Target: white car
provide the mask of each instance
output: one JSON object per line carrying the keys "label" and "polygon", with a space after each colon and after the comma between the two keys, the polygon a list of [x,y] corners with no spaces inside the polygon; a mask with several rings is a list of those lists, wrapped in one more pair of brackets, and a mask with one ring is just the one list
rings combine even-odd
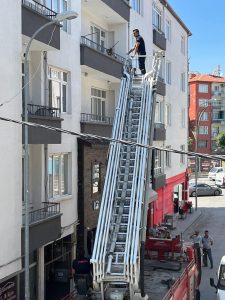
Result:
{"label": "white car", "polygon": [[214,283],[214,279],[212,278],[210,278],[210,285],[216,288],[217,292],[217,300],[225,300],[225,256],[223,256],[220,263],[217,275],[218,276],[218,280],[217,284]]}
{"label": "white car", "polygon": [[223,172],[225,172],[224,168],[222,167],[215,167],[211,169],[208,174],[208,179],[211,180],[215,180],[216,176],[216,174]]}
{"label": "white car", "polygon": [[218,173],[216,175],[215,182],[216,186],[221,187],[225,187],[225,173],[223,172]]}

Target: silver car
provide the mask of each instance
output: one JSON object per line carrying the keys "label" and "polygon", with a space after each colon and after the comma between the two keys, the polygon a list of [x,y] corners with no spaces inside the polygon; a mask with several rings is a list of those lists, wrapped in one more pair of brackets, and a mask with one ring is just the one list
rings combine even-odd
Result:
{"label": "silver car", "polygon": [[[197,195],[200,196],[218,196],[222,194],[222,190],[220,188],[208,185],[209,184],[202,183],[198,183],[197,186]],[[191,185],[189,188],[189,195],[193,197],[195,197],[196,193],[195,189],[195,185]]]}

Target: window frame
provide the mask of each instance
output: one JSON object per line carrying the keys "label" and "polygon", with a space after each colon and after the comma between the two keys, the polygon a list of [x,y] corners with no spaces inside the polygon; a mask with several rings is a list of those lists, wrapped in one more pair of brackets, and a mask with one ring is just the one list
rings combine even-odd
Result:
{"label": "window frame", "polygon": [[[198,128],[198,134],[201,135],[208,135],[208,126],[206,125],[200,125]],[[200,130],[203,129],[204,128],[204,130]]]}
{"label": "window frame", "polygon": [[[210,85],[206,84],[199,83],[198,88],[198,92],[201,93],[208,93],[209,91],[209,86]],[[207,90],[206,88],[207,86]]]}
{"label": "window frame", "polygon": [[[180,154],[180,162],[181,164],[185,164],[185,154]],[[185,151],[185,145],[181,145],[180,147],[181,151]]]}
{"label": "window frame", "polygon": [[131,2],[131,6],[133,10],[137,12],[139,15],[143,16],[143,10],[144,12],[143,5],[143,0],[132,0]]}
{"label": "window frame", "polygon": [[153,2],[152,9],[152,22],[153,26],[157,31],[162,32],[162,12],[158,6],[157,6],[155,2]]}
{"label": "window frame", "polygon": [[165,36],[167,40],[167,41],[171,42],[171,26],[172,28],[171,24],[171,20],[170,20],[167,18],[166,17],[165,24]]}
{"label": "window frame", "polygon": [[[171,168],[171,152],[169,152],[165,151],[165,167],[170,168]],[[171,146],[166,146],[167,149],[171,149]]]}
{"label": "window frame", "polygon": [[[48,74],[49,94],[49,106],[53,107],[54,108],[59,108],[61,114],[62,113],[69,113],[69,105],[70,101],[69,96],[69,87],[70,89],[69,80],[69,73],[68,71],[59,69],[52,66],[48,66]],[[53,100],[52,95],[52,82],[59,84],[60,96],[58,96],[60,99],[59,105],[57,104],[56,103],[57,106],[56,107],[51,104],[53,103],[52,100]],[[56,77],[52,77],[52,74],[53,72],[58,73],[58,78]],[[64,88],[65,86],[66,96],[66,97],[64,97]],[[64,74],[66,74],[66,82],[64,79]],[[65,102],[64,103],[64,98],[65,98]],[[50,83],[51,81],[51,85]]]}
{"label": "window frame", "polygon": [[[93,196],[97,194],[101,194],[101,163],[97,161],[96,162],[92,162],[91,165],[91,195]],[[96,179],[94,176],[94,166],[97,165],[98,165],[98,176]],[[94,185],[96,181],[98,182],[97,186],[97,190],[95,192],[94,189]]]}
{"label": "window frame", "polygon": [[172,107],[170,103],[166,103],[165,108],[165,122],[166,126],[171,126],[172,124],[172,120],[171,115],[172,117],[172,110],[171,112]]}
{"label": "window frame", "polygon": [[203,149],[208,147],[208,140],[204,140],[200,139],[202,140],[198,140],[198,146],[197,144],[198,148]]}
{"label": "window frame", "polygon": [[182,72],[181,75],[181,83],[180,88],[182,92],[185,92],[186,90],[186,79],[185,72]]}
{"label": "window frame", "polygon": [[[69,180],[70,176],[70,153],[56,153],[52,154],[49,154],[48,157],[48,198],[50,199],[54,199],[61,198],[66,196],[71,195],[70,190],[70,184]],[[54,184],[55,186],[54,178],[55,174],[54,169],[54,161],[57,157],[58,159],[58,193],[54,193]],[[66,162],[67,160],[66,166],[65,163],[63,164],[64,168],[62,170],[62,162],[65,158],[66,157],[67,157]],[[52,160],[51,167],[52,176],[50,179],[50,159]],[[64,178],[64,184],[62,184],[62,178]],[[63,186],[64,186],[64,190],[67,192],[63,192]],[[65,184],[67,188],[65,190]],[[65,173],[67,173],[66,175],[65,177]],[[66,179],[66,185],[65,181]]]}
{"label": "window frame", "polygon": [[166,60],[165,67],[165,75],[166,83],[171,85],[172,83],[172,63],[170,61]]}
{"label": "window frame", "polygon": [[186,48],[185,50],[186,46],[186,39],[184,34],[181,34],[181,52],[184,56],[186,52]]}

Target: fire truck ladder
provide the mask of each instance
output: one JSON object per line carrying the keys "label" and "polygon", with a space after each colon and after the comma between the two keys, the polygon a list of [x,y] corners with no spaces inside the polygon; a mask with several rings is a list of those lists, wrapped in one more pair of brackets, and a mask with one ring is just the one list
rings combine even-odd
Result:
{"label": "fire truck ladder", "polygon": [[[154,125],[154,99],[153,95],[159,71],[161,60],[164,54],[160,51],[155,53],[152,64],[152,70],[144,76],[133,76],[131,72],[127,72],[128,68],[124,67],[124,76],[121,81],[120,93],[113,126],[112,139],[109,149],[108,163],[97,229],[93,253],[91,261],[93,265],[93,282],[95,291],[99,290],[99,295],[95,299],[123,299],[124,295],[129,293],[130,299],[134,299],[134,295],[139,289],[140,259],[140,250],[141,230],[143,226],[146,226],[146,220],[142,220],[145,199],[146,175],[149,151],[145,148],[136,145],[136,143],[148,145],[150,142],[150,138]],[[123,140],[131,143],[129,144],[119,143],[118,140]],[[116,298],[112,298],[114,293],[118,294]]]}

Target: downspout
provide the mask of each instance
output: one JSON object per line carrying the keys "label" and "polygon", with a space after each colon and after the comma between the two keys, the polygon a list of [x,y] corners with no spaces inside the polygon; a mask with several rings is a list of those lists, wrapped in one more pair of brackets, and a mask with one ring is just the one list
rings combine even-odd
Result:
{"label": "downspout", "polygon": [[[44,85],[44,105],[47,106],[48,104],[48,98],[49,94],[48,85],[48,79],[47,72],[48,68],[47,57],[47,51],[44,51],[43,54],[43,61]],[[44,191],[45,197],[44,195],[45,201],[46,202],[48,202],[48,163],[48,144],[44,144]]]}

